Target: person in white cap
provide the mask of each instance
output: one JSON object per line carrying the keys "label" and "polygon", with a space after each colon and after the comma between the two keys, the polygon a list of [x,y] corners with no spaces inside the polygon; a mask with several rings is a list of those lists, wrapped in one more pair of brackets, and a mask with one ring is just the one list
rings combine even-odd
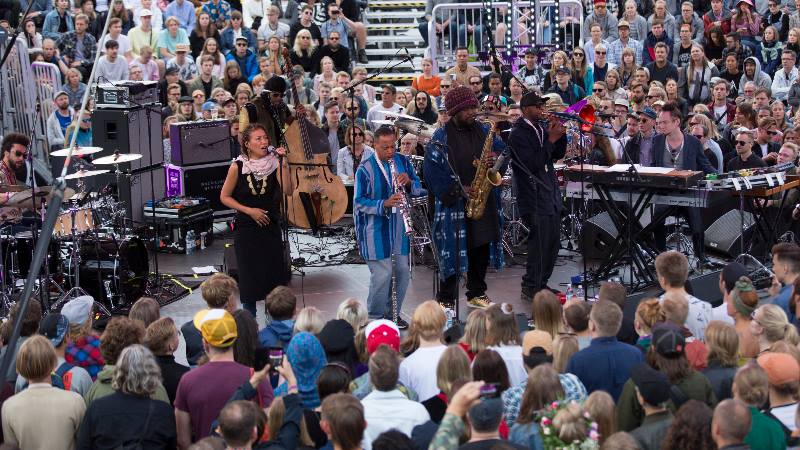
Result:
{"label": "person in white cap", "polygon": [[146,11],[150,13],[149,16],[151,17],[150,22],[153,30],[157,33],[163,28],[163,13],[159,7],[152,7],[153,0],[142,0],[139,6],[134,8],[134,21],[137,26],[141,26],[141,17],[145,15],[144,12]]}
{"label": "person in white cap", "polygon": [[48,143],[51,150],[64,147],[64,138],[67,126],[72,122],[74,114],[74,110],[69,104],[69,97],[67,93],[63,91],[58,91],[55,96],[54,103],[56,107],[49,116],[46,123],[47,135]]}
{"label": "person in white cap", "polygon": [[153,14],[150,9],[142,9],[139,13],[139,17],[137,21],[138,25],[129,30],[127,35],[131,45],[131,52],[136,59],[141,55],[142,48],[147,46],[153,49],[157,48],[159,30],[154,29],[152,20]]}

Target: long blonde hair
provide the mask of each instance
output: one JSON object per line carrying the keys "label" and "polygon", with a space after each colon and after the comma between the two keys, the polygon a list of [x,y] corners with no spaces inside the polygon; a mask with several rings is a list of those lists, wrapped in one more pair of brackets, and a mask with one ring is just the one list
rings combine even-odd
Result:
{"label": "long blonde hair", "polygon": [[300,38],[303,36],[308,36],[309,40],[309,46],[307,50],[308,56],[312,55],[316,48],[317,44],[313,38],[310,32],[306,29],[301,29],[297,34],[294,41],[293,50],[295,54],[299,56],[303,56],[303,51],[300,45]]}

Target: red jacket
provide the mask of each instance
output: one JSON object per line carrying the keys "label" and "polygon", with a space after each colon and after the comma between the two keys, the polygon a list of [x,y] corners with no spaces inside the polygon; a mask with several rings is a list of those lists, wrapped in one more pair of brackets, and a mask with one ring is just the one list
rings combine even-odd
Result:
{"label": "red jacket", "polygon": [[[732,123],[734,119],[736,110],[736,105],[731,102],[727,102],[727,119],[726,123]],[[714,102],[713,101],[705,105],[709,108],[712,118],[712,122],[718,126],[719,122],[716,117],[714,111],[714,105],[713,107]]]}

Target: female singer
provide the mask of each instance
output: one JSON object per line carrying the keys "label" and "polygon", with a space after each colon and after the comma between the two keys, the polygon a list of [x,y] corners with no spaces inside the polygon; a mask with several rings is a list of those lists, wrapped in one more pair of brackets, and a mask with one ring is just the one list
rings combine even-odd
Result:
{"label": "female singer", "polygon": [[[290,194],[293,188],[287,162],[282,158],[286,153],[285,148],[278,148],[273,153],[269,150],[270,142],[265,128],[256,122],[243,131],[241,139],[241,155],[231,164],[220,195],[221,202],[226,206],[237,211],[234,243],[239,275],[240,298],[244,308],[256,316],[256,302],[264,299],[277,286],[286,283],[288,276],[287,266],[284,260],[285,251],[281,236],[280,211],[283,192],[281,186]],[[282,175],[281,183],[278,182],[278,175]]]}

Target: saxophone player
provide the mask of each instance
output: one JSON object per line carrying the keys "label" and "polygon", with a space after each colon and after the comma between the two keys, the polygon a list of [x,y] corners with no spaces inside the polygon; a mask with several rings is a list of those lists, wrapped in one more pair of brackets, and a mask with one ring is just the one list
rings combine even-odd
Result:
{"label": "saxophone player", "polygon": [[548,120],[547,127],[542,126],[546,98],[540,97],[535,92],[530,92],[521,99],[520,104],[523,115],[514,125],[509,137],[509,144],[515,151],[512,161],[513,180],[517,189],[517,196],[520,213],[529,230],[526,267],[526,273],[522,279],[522,289],[521,296],[524,301],[531,301],[537,291],[548,288],[547,283],[554,269],[560,245],[560,224],[562,205],[561,194],[554,171],[553,162],[565,156],[567,143],[564,126],[556,119],[552,117]]}
{"label": "saxophone player", "polygon": [[[470,307],[483,308],[490,304],[486,291],[485,275],[491,258],[493,265],[499,269],[503,264],[503,253],[501,240],[499,188],[491,186],[482,216],[473,220],[466,217],[467,198],[473,186],[484,181],[475,179],[479,164],[493,165],[495,156],[505,150],[505,144],[495,135],[490,135],[488,125],[476,122],[476,115],[479,105],[477,98],[468,87],[460,86],[449,91],[445,96],[444,105],[450,118],[443,127],[436,130],[427,146],[423,170],[427,187],[434,195],[433,239],[438,257],[439,271],[439,287],[436,299],[445,306],[452,308],[458,300],[458,285],[461,273],[467,275],[467,300]],[[485,147],[491,151],[484,152]]]}
{"label": "saxophone player", "polygon": [[[381,126],[375,133],[375,152],[362,162],[355,174],[354,203],[354,220],[359,251],[370,269],[370,283],[367,301],[369,319],[392,318],[396,316],[398,328],[404,329],[409,326],[399,315],[409,280],[409,256],[410,244],[406,229],[402,207],[405,195],[425,195],[420,182],[407,157],[395,152],[396,135],[393,127]],[[395,192],[395,185],[401,186],[406,192]],[[392,310],[393,302],[396,309]]]}

